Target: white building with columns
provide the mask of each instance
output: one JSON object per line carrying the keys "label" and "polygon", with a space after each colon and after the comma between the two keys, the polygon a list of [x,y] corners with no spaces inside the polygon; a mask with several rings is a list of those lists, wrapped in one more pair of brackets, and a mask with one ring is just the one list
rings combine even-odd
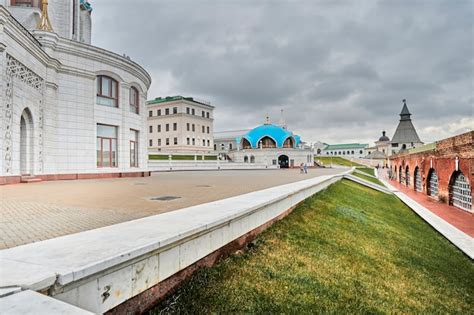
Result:
{"label": "white building with columns", "polygon": [[134,176],[147,175],[146,98],[151,79],[148,73],[139,65],[128,58],[91,45],[91,6],[86,0],[61,0],[49,1],[48,11],[52,31],[36,30],[42,15],[42,3],[38,0],[0,0],[0,184],[13,183],[25,180],[71,179],[78,178]]}

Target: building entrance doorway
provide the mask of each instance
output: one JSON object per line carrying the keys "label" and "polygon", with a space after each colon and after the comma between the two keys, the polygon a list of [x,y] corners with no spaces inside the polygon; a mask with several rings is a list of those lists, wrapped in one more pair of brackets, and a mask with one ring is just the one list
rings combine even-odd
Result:
{"label": "building entrance doorway", "polygon": [[32,174],[33,170],[33,143],[34,139],[33,134],[33,122],[32,118],[31,113],[29,109],[25,109],[21,115],[20,126],[20,171],[21,175],[28,175]]}
{"label": "building entrance doorway", "polygon": [[280,155],[278,158],[278,163],[281,169],[282,168],[289,168],[289,157],[286,155]]}

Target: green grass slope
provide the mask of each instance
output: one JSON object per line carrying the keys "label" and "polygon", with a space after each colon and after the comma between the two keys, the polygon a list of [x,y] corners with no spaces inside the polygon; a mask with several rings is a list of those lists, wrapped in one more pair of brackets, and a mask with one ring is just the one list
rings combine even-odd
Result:
{"label": "green grass slope", "polygon": [[376,184],[384,187],[386,186],[378,179],[370,176],[366,176],[366,175],[354,172],[351,174],[362,179]]}
{"label": "green grass slope", "polygon": [[383,194],[344,179],[305,201],[290,215],[260,234],[249,251],[233,255],[213,267],[200,270],[174,294],[154,309],[150,314],[169,313],[195,313],[199,314],[218,313],[314,313],[318,312],[355,313],[471,313],[473,309],[474,287],[474,264],[464,255],[392,195]]}
{"label": "green grass slope", "polygon": [[317,156],[316,158],[315,156],[315,161],[319,161],[318,160],[324,164],[325,166],[329,166],[331,163],[335,165],[349,166],[349,167],[353,166],[357,167],[362,165],[359,164],[346,159],[341,157],[321,157]]}

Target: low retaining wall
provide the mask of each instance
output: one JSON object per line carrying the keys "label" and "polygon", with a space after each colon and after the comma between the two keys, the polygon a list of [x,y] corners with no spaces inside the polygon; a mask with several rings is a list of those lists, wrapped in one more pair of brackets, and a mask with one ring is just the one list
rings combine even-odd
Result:
{"label": "low retaining wall", "polygon": [[[117,172],[95,173],[82,173],[60,174],[48,174],[34,175],[35,177],[40,179],[43,181],[69,180],[94,179],[122,178],[129,177],[146,177],[150,176],[150,171],[139,171],[137,172]],[[18,184],[21,183],[21,176],[0,176],[0,185]]]}
{"label": "low retaining wall", "polygon": [[148,169],[151,171],[181,171],[204,170],[240,170],[269,169],[279,169],[278,165],[269,165],[258,163],[242,163],[223,161],[202,161],[198,160],[194,161],[178,161],[170,160],[166,161],[152,160],[148,160]]}
{"label": "low retaining wall", "polygon": [[362,185],[366,186],[372,189],[388,194],[392,194],[392,192],[388,189],[387,188],[374,183],[368,181],[356,176],[349,174],[347,174],[343,176],[345,178],[358,183]]}
{"label": "low retaining wall", "polygon": [[275,221],[286,215],[295,205],[339,180],[349,172],[342,172],[337,175],[323,176],[213,202],[89,231],[16,247],[0,251],[0,288],[20,287],[24,290],[29,289],[42,292],[56,299],[95,313],[102,313],[110,311],[127,313],[144,310],[141,308],[150,306],[200,266],[212,264],[218,257],[242,245]]}

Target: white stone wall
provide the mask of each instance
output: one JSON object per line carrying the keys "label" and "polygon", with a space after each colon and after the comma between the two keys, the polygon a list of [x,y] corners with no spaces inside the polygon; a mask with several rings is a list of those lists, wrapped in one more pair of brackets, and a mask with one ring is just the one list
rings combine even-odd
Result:
{"label": "white stone wall", "polygon": [[[5,99],[6,87],[6,58],[3,46],[0,46],[0,174],[2,174],[5,153],[4,150],[4,139],[6,130],[5,119],[6,103]],[[3,40],[3,31],[0,31],[0,42],[4,41]],[[2,27],[0,24],[0,28]]]}
{"label": "white stone wall", "polygon": [[308,166],[314,164],[314,155],[311,150],[297,149],[282,149],[256,149],[238,150],[230,151],[228,155],[230,156],[233,162],[244,163],[246,157],[248,157],[249,164],[252,156],[256,157],[255,158],[255,163],[260,164],[270,165],[274,165],[273,161],[275,160],[278,166],[278,157],[282,155],[287,155],[289,159],[290,167],[293,160],[293,164],[292,166],[296,167],[303,163],[307,164]]}
{"label": "white stone wall", "polygon": [[91,30],[92,26],[91,15],[88,11],[81,10],[79,14],[79,26],[78,30],[79,36],[79,41],[90,44],[91,42]]}
{"label": "white stone wall", "polygon": [[[350,149],[346,149],[328,150],[323,150],[320,156],[324,156],[328,157],[332,156],[336,156],[348,159],[353,158],[364,158],[366,154],[366,149],[362,148],[352,149],[351,147]],[[354,153],[351,152],[354,151]]]}
{"label": "white stone wall", "polygon": [[[33,120],[35,140],[34,145],[34,174],[102,173],[107,172],[142,171],[147,168],[146,104],[147,92],[151,79],[144,69],[135,63],[116,54],[88,45],[63,39],[52,33],[36,32],[34,37],[16,24],[5,9],[0,6],[0,21],[5,20],[3,28],[7,28],[9,32],[0,32],[0,48],[3,47],[2,58],[1,96],[5,101],[7,84],[5,59],[7,55],[12,56],[22,66],[25,73],[30,73],[41,82],[41,87],[34,87],[26,80],[15,76],[12,80],[13,85],[12,104],[13,116],[8,120],[6,116],[6,101],[1,103],[0,112],[2,135],[0,139],[0,176],[11,176],[20,175],[20,120],[23,109],[28,108],[31,112]],[[98,123],[118,126],[118,168],[96,168],[96,127]],[[96,104],[96,77],[101,74],[111,76],[119,82],[119,108],[112,108]],[[139,168],[130,168],[130,129],[138,130],[139,134]],[[137,87],[140,95],[140,114],[132,113],[129,108],[129,91],[131,86]],[[12,135],[11,144],[6,143],[5,128],[11,125]],[[11,159],[7,159],[6,151],[7,146],[11,153]]]}
{"label": "white stone wall", "polygon": [[[237,149],[238,145],[236,141],[235,140],[227,139],[214,139],[214,143],[216,144],[216,152],[218,153],[222,153],[226,154],[231,150]],[[231,147],[232,145],[232,149]]]}
{"label": "white stone wall", "polygon": [[[38,8],[25,7],[17,6],[12,6],[8,8],[12,14],[16,19],[19,22],[28,30],[35,30],[40,19],[41,13],[40,9]],[[9,0],[7,0],[8,4],[9,4]]]}
{"label": "white stone wall", "polygon": [[48,1],[48,13],[54,32],[60,36],[65,38],[72,39],[72,4],[72,0],[54,0],[52,1]]}

